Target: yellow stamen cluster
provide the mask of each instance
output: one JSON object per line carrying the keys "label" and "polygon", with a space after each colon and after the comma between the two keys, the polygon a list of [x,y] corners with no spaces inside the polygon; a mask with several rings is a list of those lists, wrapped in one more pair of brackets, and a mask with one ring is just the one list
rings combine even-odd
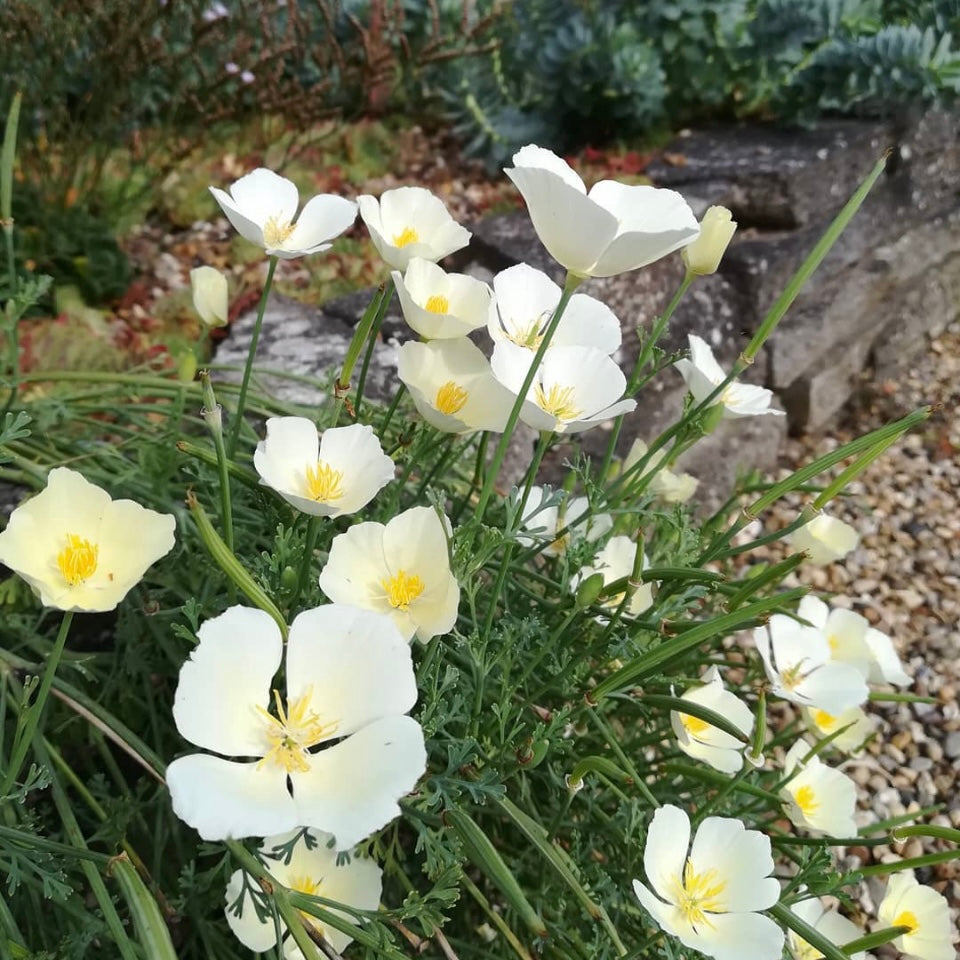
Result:
{"label": "yellow stamen cluster", "polygon": [[74,534],[67,534],[67,547],[60,551],[57,557],[57,564],[64,578],[70,586],[77,586],[93,575],[97,567],[99,550],[97,545],[84,538]]}
{"label": "yellow stamen cluster", "polygon": [[910,933],[914,933],[919,927],[919,923],[915,914],[910,911],[903,911],[893,920],[893,926],[900,926],[909,928]]}
{"label": "yellow stamen cluster", "polygon": [[343,472],[334,469],[322,461],[318,461],[315,466],[306,466],[306,485],[309,497],[317,502],[324,503],[339,499],[343,494],[342,482]]}
{"label": "yellow stamen cluster", "polygon": [[804,815],[809,817],[819,808],[820,804],[816,796],[814,789],[809,785],[802,785],[794,794],[794,801]]}
{"label": "yellow stamen cluster", "polygon": [[275,217],[269,217],[264,224],[262,231],[263,235],[264,243],[267,248],[280,248],[288,239],[295,229],[294,225],[288,221],[280,221]]}
{"label": "yellow stamen cluster", "polygon": [[557,419],[563,421],[575,420],[582,412],[574,405],[575,391],[573,387],[562,387],[556,384],[550,387],[549,392],[545,392],[541,385],[537,384],[534,389],[535,402],[546,412]]}
{"label": "yellow stamen cluster", "polygon": [[307,875],[296,875],[290,878],[289,889],[311,896],[317,896],[321,887],[321,881],[315,880]]}
{"label": "yellow stamen cluster", "polygon": [[839,640],[836,636],[831,634],[827,638],[829,647],[832,653],[836,653],[838,649],[840,644]]}
{"label": "yellow stamen cluster", "polygon": [[438,411],[446,415],[454,415],[464,406],[468,398],[468,392],[452,380],[443,384],[438,390],[435,401],[435,406]]}
{"label": "yellow stamen cluster", "polygon": [[418,232],[407,225],[400,233],[393,235],[393,245],[398,248],[402,248],[410,244],[419,242],[420,238]]}
{"label": "yellow stamen cluster", "polygon": [[682,725],[688,733],[694,736],[701,734],[710,727],[710,724],[699,718],[685,714],[680,714],[680,720]]}
{"label": "yellow stamen cluster", "polygon": [[407,611],[410,604],[425,590],[425,585],[422,579],[416,575],[408,575],[402,568],[395,576],[381,581],[389,603],[393,608]]}
{"label": "yellow stamen cluster", "polygon": [[818,728],[826,732],[830,732],[836,723],[836,717],[819,708],[813,714],[813,719]]}
{"label": "yellow stamen cluster", "polygon": [[271,748],[263,757],[258,766],[272,762],[282,767],[288,772],[305,772],[310,769],[308,749],[332,735],[337,726],[337,722],[323,723],[314,711],[310,709],[312,690],[308,690],[303,696],[284,707],[279,692],[273,690],[277,714],[276,718],[262,707],[256,707],[257,711],[267,724],[266,738]]}
{"label": "yellow stamen cluster", "polygon": [[434,295],[429,298],[424,306],[424,309],[435,314],[448,314],[450,310],[450,305],[449,300],[446,296],[440,295]]}
{"label": "yellow stamen cluster", "polygon": [[515,332],[504,331],[508,340],[522,347],[537,350],[543,341],[542,325],[539,319],[525,328],[521,328]]}
{"label": "yellow stamen cluster", "polygon": [[792,666],[781,671],[781,681],[785,689],[793,691],[806,677],[802,672],[802,662]]}
{"label": "yellow stamen cluster", "polygon": [[725,889],[727,883],[718,877],[716,869],[712,869],[699,873],[694,868],[692,862],[689,858],[685,866],[682,884],[674,882],[673,900],[685,921],[695,926],[704,923],[711,926],[706,914],[724,912],[725,905],[721,895]]}

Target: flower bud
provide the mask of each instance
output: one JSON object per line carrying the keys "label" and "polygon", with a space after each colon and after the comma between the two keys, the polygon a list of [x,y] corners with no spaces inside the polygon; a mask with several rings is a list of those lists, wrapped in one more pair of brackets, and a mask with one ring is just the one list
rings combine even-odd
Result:
{"label": "flower bud", "polygon": [[697,276],[712,274],[716,272],[720,261],[736,230],[737,224],[732,218],[731,210],[721,206],[711,206],[705,213],[700,225],[700,233],[697,239],[681,250],[682,258],[689,274]]}
{"label": "flower bud", "polygon": [[210,327],[226,326],[228,314],[228,286],[226,276],[212,266],[202,266],[191,270],[190,275],[193,304],[202,322]]}
{"label": "flower bud", "polygon": [[596,602],[604,586],[603,573],[594,573],[578,585],[576,592],[576,603],[578,607],[585,608]]}

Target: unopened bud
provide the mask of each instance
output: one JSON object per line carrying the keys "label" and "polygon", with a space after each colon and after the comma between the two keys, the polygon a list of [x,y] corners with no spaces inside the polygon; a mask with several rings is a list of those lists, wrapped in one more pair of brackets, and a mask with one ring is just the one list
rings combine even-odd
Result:
{"label": "unopened bud", "polygon": [[226,276],[212,266],[201,266],[190,271],[191,287],[194,307],[203,323],[210,327],[221,327],[226,325],[229,311],[228,285]]}
{"label": "unopened bud", "polygon": [[604,582],[602,573],[595,573],[583,581],[578,587],[576,593],[576,602],[579,607],[585,608],[596,602],[604,587]]}
{"label": "unopened bud", "polygon": [[707,275],[715,273],[724,254],[737,228],[737,223],[733,221],[731,211],[723,206],[711,206],[705,213],[700,225],[700,233],[697,239],[682,249],[682,258],[689,274],[697,276]]}

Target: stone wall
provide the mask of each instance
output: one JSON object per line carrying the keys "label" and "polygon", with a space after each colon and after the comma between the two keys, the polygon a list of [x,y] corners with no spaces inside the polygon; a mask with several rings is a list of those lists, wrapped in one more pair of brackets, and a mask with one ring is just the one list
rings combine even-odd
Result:
{"label": "stone wall", "polygon": [[[726,367],[734,361],[768,309],[836,213],[886,148],[893,149],[886,173],[745,377],[772,388],[789,416],[729,421],[689,452],[685,466],[716,491],[730,488],[738,470],[773,466],[786,429],[798,432],[819,428],[842,407],[869,368],[878,379],[895,379],[904,361],[925,347],[926,336],[943,328],[960,313],[960,117],[934,111],[897,126],[851,121],[826,122],[814,131],[784,131],[755,127],[686,133],[648,171],[655,184],[682,191],[699,216],[713,202],[729,206],[741,227],[716,276],[698,280],[674,315],[666,348],[683,348],[689,331],[705,337]],[[368,291],[311,309],[289,302],[273,301],[258,355],[258,367],[322,376],[341,361],[352,329],[370,298]],[[637,336],[665,306],[683,275],[681,259],[676,254],[647,268],[613,278],[587,281],[580,289],[607,302],[622,320],[625,342],[618,361],[629,367],[637,352]],[[470,226],[475,235],[469,247],[444,265],[488,279],[497,271],[524,260],[562,280],[562,271],[543,250],[524,211],[490,217]],[[623,450],[637,436],[650,439],[677,418],[685,391],[681,378],[667,370],[642,394],[640,408],[624,423]],[[396,341],[410,337],[393,305],[370,375],[374,393],[384,397],[393,388]],[[218,352],[218,362],[242,363],[253,316],[242,317]],[[315,403],[321,398],[294,381],[271,382],[289,400]],[[599,427],[576,440],[594,452],[604,447],[607,434]],[[517,475],[529,454],[529,437],[520,437],[510,474]]]}

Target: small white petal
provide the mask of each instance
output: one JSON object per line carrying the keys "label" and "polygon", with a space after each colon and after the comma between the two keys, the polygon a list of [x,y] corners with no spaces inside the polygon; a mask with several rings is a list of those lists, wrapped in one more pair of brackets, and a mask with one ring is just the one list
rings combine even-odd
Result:
{"label": "small white petal", "polygon": [[677,883],[681,884],[690,842],[690,822],[686,813],[677,806],[666,804],[657,810],[648,829],[644,851],[644,869],[648,879],[660,897],[671,902]]}

